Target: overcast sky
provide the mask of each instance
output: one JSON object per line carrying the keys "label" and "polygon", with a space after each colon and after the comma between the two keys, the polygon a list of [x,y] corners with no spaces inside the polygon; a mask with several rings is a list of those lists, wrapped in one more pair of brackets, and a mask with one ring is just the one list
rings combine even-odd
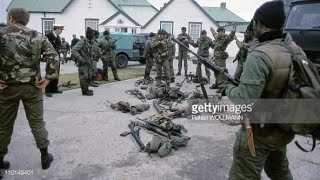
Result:
{"label": "overcast sky", "polygon": [[[221,2],[226,2],[226,4],[227,8],[242,18],[247,21],[250,21],[256,9],[265,2],[269,1],[267,0],[195,0],[202,6],[208,6],[215,7],[219,7]],[[164,3],[170,1],[168,0],[147,0],[157,8],[162,7]]]}
{"label": "overcast sky", "polygon": [[[202,6],[206,6],[219,7],[221,2],[226,2],[227,4],[227,8],[247,21],[250,21],[255,11],[260,5],[269,0],[195,0]],[[5,18],[6,14],[5,10],[8,4],[11,0],[0,0],[0,22],[5,21]],[[170,1],[168,0],[148,0],[150,3],[154,5],[158,9],[163,6],[164,3]]]}

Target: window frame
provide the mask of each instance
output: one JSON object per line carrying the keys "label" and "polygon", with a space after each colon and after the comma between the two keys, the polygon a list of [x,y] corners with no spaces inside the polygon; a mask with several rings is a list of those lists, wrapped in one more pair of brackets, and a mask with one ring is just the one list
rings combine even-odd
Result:
{"label": "window frame", "polygon": [[[91,27],[94,31],[95,30],[99,31],[99,19],[95,18],[85,18],[85,32],[87,28],[87,27]],[[91,26],[87,26],[87,21],[96,21],[97,23],[97,24],[96,28],[92,28]]]}
{"label": "window frame", "polygon": [[53,26],[55,23],[55,18],[41,18],[41,24],[42,30],[42,34],[49,34],[45,32],[45,26],[44,28],[45,24],[44,21],[53,21],[52,27],[50,31],[49,29],[50,32],[49,33],[53,31]]}
{"label": "window frame", "polygon": [[162,23],[172,24],[171,25],[171,32],[166,32],[172,34],[173,34],[174,26],[174,22],[172,21],[160,21],[160,29],[162,29]]}
{"label": "window frame", "polygon": [[[197,40],[200,36],[202,29],[202,22],[189,22],[188,35],[193,39],[191,40],[197,41]],[[191,25],[192,25],[195,24],[200,25],[198,36],[195,38],[195,35],[194,37],[192,32],[191,34]]]}

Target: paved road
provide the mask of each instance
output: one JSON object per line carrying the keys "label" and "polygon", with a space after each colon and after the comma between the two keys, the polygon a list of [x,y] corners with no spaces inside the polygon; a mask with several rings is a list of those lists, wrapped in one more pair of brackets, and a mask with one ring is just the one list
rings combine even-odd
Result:
{"label": "paved road", "polygon": [[[153,179],[167,180],[184,179],[209,180],[207,179],[222,180],[227,179],[228,173],[232,160],[232,148],[235,138],[235,133],[239,126],[230,126],[217,122],[196,122],[185,119],[176,119],[175,123],[181,123],[189,130],[188,135],[192,138],[187,147],[175,151],[167,157],[161,159],[155,155],[151,159],[147,154],[139,152],[131,137],[119,137],[120,132],[128,130],[127,124],[137,117],[144,118],[156,113],[153,108],[148,111],[134,117],[129,114],[125,114],[111,110],[106,101],[116,102],[122,100],[127,101],[132,104],[142,103],[133,97],[124,93],[128,89],[134,88],[135,79],[114,83],[107,84],[94,89],[95,93],[94,97],[83,97],[78,89],[68,91],[50,98],[44,97],[45,119],[51,142],[49,149],[54,155],[55,159],[51,168],[45,171],[40,170],[40,155],[36,147],[25,116],[23,108],[21,106],[16,122],[12,140],[9,149],[9,153],[6,157],[11,163],[12,170],[33,170],[33,176],[6,176],[4,180],[56,180],[60,179],[64,180],[111,179],[129,180],[144,179],[148,180]],[[290,144],[288,150],[290,165],[294,179],[313,180],[319,180],[320,162],[320,150],[319,145],[313,153],[304,153],[297,149],[294,144]],[[194,91],[194,85],[185,83],[181,91]],[[141,137],[145,143],[151,140],[152,135],[142,132]],[[75,71],[72,67],[64,69],[68,65],[62,67],[65,73]],[[235,65],[229,60],[230,73],[234,72]],[[195,70],[194,66],[189,61],[190,70]],[[214,91],[208,90],[209,94],[214,94]],[[182,81],[181,75],[176,81]],[[306,141],[302,139],[304,146]],[[146,102],[151,105],[152,101]],[[263,179],[267,179],[264,174]]]}

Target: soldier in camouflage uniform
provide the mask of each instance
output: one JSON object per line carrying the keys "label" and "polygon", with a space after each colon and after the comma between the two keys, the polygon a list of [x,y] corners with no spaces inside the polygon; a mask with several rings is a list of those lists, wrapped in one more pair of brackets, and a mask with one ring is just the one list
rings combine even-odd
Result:
{"label": "soldier in camouflage uniform", "polygon": [[163,68],[165,76],[165,79],[164,79],[168,84],[170,75],[169,70],[169,50],[168,48],[170,43],[166,37],[167,36],[167,32],[161,29],[158,32],[158,37],[154,39],[150,42],[150,47],[155,61],[155,65],[157,74],[155,78],[156,80],[156,84],[157,86],[161,85],[162,72],[162,68]]}
{"label": "soldier in camouflage uniform", "polygon": [[[100,58],[102,53],[100,48],[97,46],[95,46],[94,49],[94,55],[91,61],[91,65],[90,78],[91,76],[90,86],[94,87],[98,87],[99,85],[99,84],[95,82],[96,77],[97,65],[98,62]],[[95,35],[94,40],[97,45],[98,43],[99,33],[96,29],[95,31]]]}
{"label": "soldier in camouflage uniform", "polygon": [[[205,58],[209,58],[209,48],[211,48],[213,49],[215,45],[214,44],[211,38],[208,37],[207,34],[206,30],[202,30],[201,33],[200,37],[197,41],[196,43],[192,42],[190,43],[193,47],[198,48],[198,50],[197,54],[200,56]],[[197,78],[196,81],[199,81],[202,77],[201,63],[198,63],[197,65],[196,74]],[[209,81],[211,75],[210,70],[206,67],[205,66],[206,75]]]}
{"label": "soldier in camouflage uniform", "polygon": [[[242,99],[277,98],[281,97],[283,90],[288,84],[291,62],[292,64],[291,53],[287,50],[289,48],[297,53],[302,54],[305,58],[303,50],[293,42],[290,34],[282,34],[282,29],[285,19],[284,5],[282,1],[271,1],[265,3],[257,9],[254,15],[254,23],[253,27],[255,35],[258,39],[259,43],[254,47],[250,48],[243,70],[241,81],[238,87],[230,84],[225,80],[223,88],[222,95],[226,95],[231,99]],[[287,155],[287,144],[291,142],[294,137],[294,133],[283,130],[278,124],[274,124],[264,123],[264,128],[259,124],[252,124],[255,150],[257,156],[253,157],[249,151],[247,143],[246,131],[244,125],[240,129],[236,134],[236,141],[234,145],[233,160],[229,175],[229,180],[236,180],[241,179],[252,180],[261,179],[261,173],[263,168],[269,178],[275,180],[293,180],[290,170]],[[258,118],[266,119],[262,117],[255,117]]]}
{"label": "soldier in camouflage uniform", "polygon": [[[8,12],[7,21],[8,27],[0,28],[0,116],[0,170],[4,169],[8,169],[10,165],[8,161],[2,160],[8,151],[8,146],[12,137],[14,123],[17,116],[20,101],[24,102],[23,103],[26,115],[37,145],[41,153],[41,163],[43,169],[48,169],[54,157],[48,151],[49,144],[48,135],[43,118],[43,100],[42,91],[48,84],[51,79],[56,79],[58,76],[59,56],[51,44],[45,36],[34,30],[25,27],[29,21],[29,14],[25,9],[19,8],[13,8]],[[45,77],[41,79],[40,64],[41,55],[46,60],[47,64]]]}
{"label": "soldier in camouflage uniform", "polygon": [[251,20],[251,22],[247,28],[247,29],[244,35],[245,36],[243,42],[242,42],[238,40],[237,36],[235,36],[236,43],[239,48],[239,50],[234,61],[232,62],[238,61],[235,74],[234,73],[234,78],[239,81],[240,81],[241,76],[243,69],[243,65],[246,59],[248,51],[248,48],[252,46],[257,43],[257,41],[253,36],[253,23]]}
{"label": "soldier in camouflage uniform", "polygon": [[[182,60],[184,61],[184,65],[185,75],[187,75],[188,67],[187,61],[188,55],[188,50],[185,48],[181,46],[179,46],[178,63],[178,73],[176,74],[177,76],[181,75],[182,64]],[[186,28],[184,27],[181,28],[182,33],[178,35],[177,40],[181,42],[187,47],[189,47],[189,43],[192,39],[191,38],[186,32]]]}
{"label": "soldier in camouflage uniform", "polygon": [[[226,69],[226,60],[229,56],[226,50],[229,44],[233,41],[236,29],[235,26],[229,35],[227,35],[225,34],[225,30],[223,27],[219,27],[217,30],[218,33],[215,32],[213,28],[211,28],[211,31],[213,35],[215,40],[214,41],[215,48],[214,49],[214,59],[217,65],[225,69]],[[212,89],[218,89],[218,86],[221,81],[222,75],[221,75],[218,73],[214,73],[215,77],[215,84],[214,84],[209,88]],[[217,93],[220,93],[220,90],[218,90]]]}
{"label": "soldier in camouflage uniform", "polygon": [[116,45],[113,39],[109,37],[110,32],[107,30],[102,34],[106,37],[104,39],[99,42],[99,46],[101,49],[102,53],[102,57],[101,57],[103,64],[103,79],[106,81],[108,81],[108,66],[110,66],[115,80],[120,81],[120,80],[117,73],[117,69],[114,60],[115,62],[115,55],[114,50],[116,49]]}
{"label": "soldier in camouflage uniform", "polygon": [[65,38],[62,38],[61,45],[60,49],[63,56],[63,59],[62,64],[66,63],[68,62],[67,58],[67,54],[70,53],[70,47],[69,43],[65,41]]}
{"label": "soldier in camouflage uniform", "polygon": [[95,42],[94,38],[95,32],[91,28],[87,28],[86,33],[86,38],[82,40],[81,40],[73,47],[72,52],[73,56],[77,59],[78,65],[78,71],[79,75],[80,85],[82,91],[82,95],[87,96],[92,96],[93,94],[93,90],[89,90],[89,86],[91,81],[92,71],[92,62],[96,55],[94,51],[98,48],[98,44]]}
{"label": "soldier in camouflage uniform", "polygon": [[169,65],[170,77],[170,81],[171,83],[175,82],[174,71],[173,65],[173,61],[175,57],[176,48],[176,44],[172,39],[176,38],[174,36],[174,35],[169,34],[168,37],[169,43],[170,41],[169,48]]}
{"label": "soldier in camouflage uniform", "polygon": [[150,79],[150,73],[152,69],[154,62],[154,61],[150,47],[150,43],[155,37],[156,39],[156,33],[155,35],[152,31],[149,35],[149,39],[147,40],[145,44],[144,57],[146,60],[146,65],[144,79]]}

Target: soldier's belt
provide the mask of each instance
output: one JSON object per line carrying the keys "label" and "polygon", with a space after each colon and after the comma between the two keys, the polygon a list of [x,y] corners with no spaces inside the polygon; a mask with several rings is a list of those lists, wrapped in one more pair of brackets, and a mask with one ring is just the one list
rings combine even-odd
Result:
{"label": "soldier's belt", "polygon": [[6,81],[6,83],[5,84],[9,86],[18,85],[35,85],[35,82],[26,82],[12,81]]}

